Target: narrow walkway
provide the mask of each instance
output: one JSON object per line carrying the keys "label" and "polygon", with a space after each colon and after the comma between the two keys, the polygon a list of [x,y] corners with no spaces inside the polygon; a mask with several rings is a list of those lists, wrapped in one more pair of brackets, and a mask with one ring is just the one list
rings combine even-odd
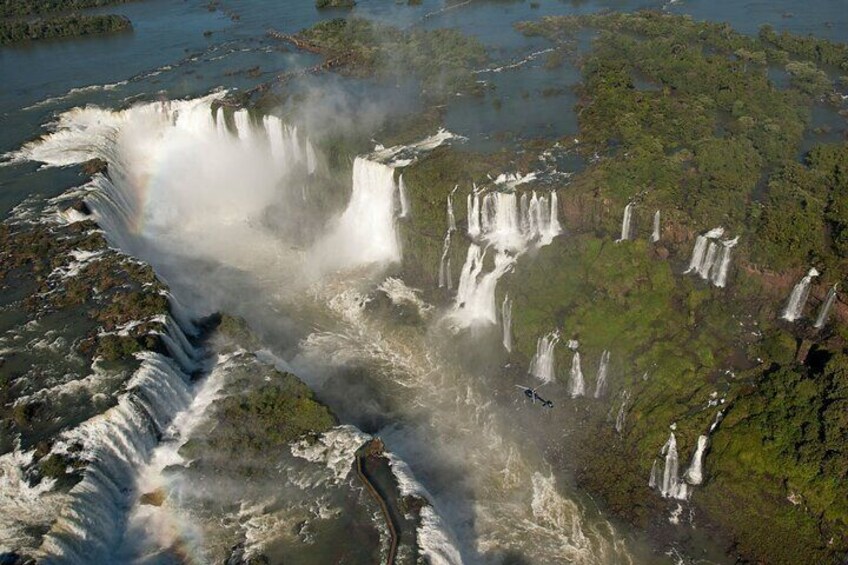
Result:
{"label": "narrow walkway", "polygon": [[373,453],[372,448],[376,445],[381,452],[382,450],[382,442],[378,439],[369,442],[356,454],[356,471],[359,478],[373,497],[378,503],[383,513],[390,536],[390,545],[386,560],[386,565],[394,565],[397,553],[398,545],[398,534],[395,525],[392,520],[386,501],[367,476],[364,469],[363,460],[368,457]]}

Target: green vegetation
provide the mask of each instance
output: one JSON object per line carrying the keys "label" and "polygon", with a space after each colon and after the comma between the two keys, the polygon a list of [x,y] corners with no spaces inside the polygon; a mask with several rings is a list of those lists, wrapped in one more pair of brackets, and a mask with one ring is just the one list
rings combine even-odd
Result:
{"label": "green vegetation", "polygon": [[214,404],[211,420],[216,423],[208,433],[185,444],[181,449],[182,454],[191,458],[202,457],[206,454],[213,454],[209,459],[226,461],[233,457],[252,457],[272,450],[285,448],[289,443],[307,434],[324,432],[336,424],[335,418],[325,406],[316,401],[310,389],[292,374],[279,372],[254,360],[249,360],[239,366],[225,387],[223,398]]}
{"label": "green vegetation", "polygon": [[[646,484],[652,463],[674,423],[682,461],[688,462],[697,440],[713,423],[721,398],[725,419],[711,438],[706,484],[695,489],[692,502],[747,560],[772,563],[835,562],[848,546],[848,496],[845,404],[848,400],[848,373],[844,370],[846,349],[841,321],[834,329],[812,334],[804,323],[789,327],[776,319],[798,272],[814,263],[824,273],[822,284],[834,283],[848,268],[848,144],[818,145],[798,160],[812,105],[832,86],[821,60],[789,51],[776,42],[739,35],[726,26],[648,12],[543,19],[517,26],[525,33],[546,36],[563,55],[587,26],[597,31],[591,50],[579,60],[584,78],[577,107],[581,142],[576,146],[592,163],[559,193],[568,238],[520,259],[514,274],[505,277],[497,290],[512,296],[515,348],[511,361],[527,367],[538,336],[558,327],[579,341],[590,384],[603,349],[613,351],[610,392],[602,402],[585,400],[576,405],[586,423],[572,441],[577,481],[601,498],[608,509],[647,529],[667,506]],[[445,201],[456,183],[455,216],[462,222],[468,185],[500,170],[528,170],[522,154],[479,155],[442,147],[404,171],[413,214],[402,223],[403,278],[416,286],[433,289],[445,231]],[[721,224],[740,238],[729,289],[717,289],[680,273],[687,263],[695,234]],[[615,245],[624,204],[635,201],[636,241]],[[664,235],[660,244],[647,243],[651,215],[661,209]],[[622,435],[610,426],[625,391],[630,395]],[[450,254],[455,276],[467,246],[459,229]],[[789,84],[778,87],[768,77],[769,66],[786,69]],[[572,360],[564,347],[556,355],[561,377]],[[795,361],[801,342],[812,345],[806,364]],[[821,301],[820,287],[811,300],[811,310]],[[554,73],[561,62],[557,56],[548,67]],[[771,532],[787,540],[778,547]]]}
{"label": "green vegetation", "polygon": [[801,36],[785,32],[778,34],[770,25],[765,25],[760,29],[759,37],[763,42],[771,44],[788,53],[819,63],[837,67],[844,72],[848,71],[848,45],[834,42],[812,36]]}
{"label": "green vegetation", "polygon": [[0,18],[31,16],[37,16],[61,12],[69,12],[84,9],[127,3],[132,0],[3,0],[0,4]]}
{"label": "green vegetation", "polygon": [[[775,320],[799,271],[813,264],[823,271],[824,284],[836,282],[848,267],[848,144],[819,145],[797,160],[813,103],[832,89],[828,66],[840,66],[845,46],[763,30],[758,39],[738,34],[727,26],[651,12],[555,17],[517,24],[522,33],[547,37],[559,48],[573,44],[578,33],[589,27],[597,32],[591,50],[579,60],[584,79],[578,105],[581,152],[593,162],[560,195],[569,238],[522,259],[498,290],[513,297],[514,359],[527,366],[538,336],[558,327],[581,342],[585,374],[593,375],[603,349],[612,350],[611,391],[605,402],[582,402],[587,424],[574,440],[577,479],[615,512],[645,528],[664,509],[664,502],[645,485],[651,465],[674,422],[682,462],[689,459],[698,436],[707,431],[719,408],[709,402],[723,397],[725,418],[712,437],[706,461],[708,482],[694,491],[692,503],[730,539],[745,560],[770,563],[837,562],[848,546],[848,419],[848,366],[842,321],[832,330],[814,334],[803,323],[790,327]],[[694,235],[720,224],[743,239],[733,256],[736,268],[727,291],[679,274],[687,263]],[[614,245],[625,203],[636,202],[637,241]],[[650,215],[659,208],[663,215],[663,239],[656,246],[646,242]],[[624,390],[630,395],[623,434],[611,430],[610,415],[620,407]],[[790,83],[780,88],[769,80],[768,66],[785,67]],[[557,367],[568,367],[571,361],[565,348],[558,351]],[[436,243],[427,243],[427,261],[437,266]],[[812,347],[804,362],[795,361],[801,342]],[[411,171],[405,177],[413,194],[417,176]],[[462,217],[465,203],[458,199],[455,215]],[[434,172],[424,186],[433,187]]]}
{"label": "green vegetation", "polygon": [[29,40],[53,39],[111,33],[132,30],[132,24],[126,17],[115,15],[72,15],[44,20],[24,21],[0,21],[0,45],[7,45]]}
{"label": "green vegetation", "polygon": [[355,0],[316,0],[315,2],[316,8],[320,9],[331,8],[353,8],[356,4]]}
{"label": "green vegetation", "polygon": [[467,37],[458,31],[447,29],[427,30],[417,29],[405,30],[358,18],[328,20],[320,22],[311,28],[301,31],[294,39],[300,47],[324,54],[332,63],[331,67],[359,76],[376,75],[383,78],[406,78],[410,72],[416,74],[421,81],[426,95],[438,97],[453,94],[460,91],[473,91],[478,88],[472,70],[486,60],[485,49],[476,39]]}

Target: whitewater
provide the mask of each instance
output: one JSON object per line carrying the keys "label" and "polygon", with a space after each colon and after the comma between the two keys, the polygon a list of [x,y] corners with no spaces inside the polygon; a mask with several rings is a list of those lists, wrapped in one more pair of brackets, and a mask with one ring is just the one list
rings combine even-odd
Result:
{"label": "whitewater", "polygon": [[[433,563],[488,562],[509,554],[522,555],[537,563],[606,563],[632,560],[623,537],[595,511],[569,495],[538,442],[526,440],[512,423],[513,395],[493,399],[493,391],[512,389],[512,383],[493,383],[461,359],[458,341],[485,354],[487,346],[466,331],[470,327],[491,329],[497,346],[510,348],[512,337],[501,336],[499,316],[512,309],[494,302],[497,281],[513,269],[517,255],[534,246],[558,244],[557,194],[516,193],[497,188],[468,194],[469,243],[456,236],[453,245],[469,245],[454,304],[440,311],[390,273],[403,256],[398,221],[412,213],[400,171],[425,152],[452,139],[444,132],[405,148],[381,148],[352,160],[346,202],[340,207],[321,207],[334,173],[307,133],[271,115],[259,118],[244,110],[226,111],[219,106],[223,92],[192,100],[152,102],[117,111],[93,107],[74,109],[60,115],[51,132],[5,157],[10,162],[35,161],[54,168],[102,158],[109,166],[83,188],[88,204],[111,244],[153,266],[192,318],[223,310],[244,317],[273,353],[314,389],[345,423],[365,429],[379,413],[381,424],[373,431],[384,440],[402,473],[431,499],[433,509],[418,536]],[[164,430],[175,414],[187,414],[181,421],[196,422],[214,394],[216,379],[199,393],[181,377],[169,377],[178,396],[160,424]],[[378,293],[411,304],[429,320],[424,328],[399,327],[369,313],[369,305]],[[159,448],[147,439],[122,476],[141,473],[141,481],[156,485],[156,468],[173,456],[173,448]],[[179,350],[182,339],[175,335],[173,349],[189,371],[196,355]],[[538,364],[538,379],[553,380],[553,363]],[[68,554],[50,537],[43,549],[46,555]],[[364,368],[364,383],[348,379],[350,368]],[[134,514],[119,521],[120,528],[144,518]],[[488,252],[494,257],[494,270],[484,272]],[[192,425],[183,423],[179,433],[190,433]]]}

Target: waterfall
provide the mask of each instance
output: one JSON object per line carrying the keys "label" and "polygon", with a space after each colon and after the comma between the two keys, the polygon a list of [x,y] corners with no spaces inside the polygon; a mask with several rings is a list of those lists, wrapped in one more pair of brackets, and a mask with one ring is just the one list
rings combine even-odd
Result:
{"label": "waterfall", "polygon": [[468,195],[467,200],[467,233],[472,239],[476,239],[480,237],[481,230],[480,225],[480,202],[479,195],[473,193]]}
{"label": "waterfall", "polygon": [[621,237],[616,242],[625,241],[630,240],[631,230],[631,224],[632,212],[633,204],[629,202],[625,207],[623,215],[621,231]]}
{"label": "waterfall", "polygon": [[176,323],[170,315],[166,315],[165,320],[166,332],[158,334],[166,347],[170,356],[179,364],[181,369],[189,375],[199,368],[197,352],[187,339],[183,331]]}
{"label": "waterfall", "polygon": [[[658,485],[661,495],[665,498],[674,498],[682,500],[688,498],[688,488],[685,482],[681,481],[679,477],[679,467],[676,439],[672,431],[669,438],[663,447],[661,453],[665,458],[661,481]],[[657,486],[656,478],[652,469],[651,481]]]}
{"label": "waterfall", "polygon": [[722,288],[726,286],[731,257],[731,249],[737,245],[739,238],[724,240],[719,239],[724,235],[723,227],[717,227],[704,234],[697,236],[689,264],[684,274],[694,273],[704,280],[710,282],[717,287]]}
{"label": "waterfall", "polygon": [[621,393],[622,401],[617,414],[615,424],[616,433],[620,434],[623,432],[627,411],[627,406],[629,402],[630,398],[630,392],[626,390]]}
{"label": "waterfall", "polygon": [[654,459],[651,470],[649,475],[648,486],[653,489],[658,487],[656,486],[661,483],[662,479],[657,459]]}
{"label": "waterfall", "polygon": [[219,106],[215,113],[215,121],[216,129],[218,136],[222,138],[230,134],[227,127],[225,114],[223,106]]}
{"label": "waterfall", "polygon": [[684,477],[690,485],[700,485],[703,481],[703,462],[704,454],[708,444],[708,436],[702,435],[698,438],[696,450],[689,467],[684,475]]}
{"label": "waterfall", "polygon": [[453,202],[453,195],[458,188],[457,184],[454,189],[448,194],[447,201],[447,213],[448,231],[456,231],[456,222],[454,213]]}
{"label": "waterfall", "polygon": [[398,181],[398,185],[399,205],[400,209],[399,216],[400,218],[404,218],[408,217],[409,213],[409,202],[405,183],[403,179],[403,175],[401,174]]}
{"label": "waterfall", "polygon": [[712,434],[718,426],[723,418],[723,411],[719,410],[717,413],[715,418],[708,431],[709,434]]}
{"label": "waterfall", "polygon": [[394,179],[394,168],[362,157],[355,157],[353,168],[353,187],[349,204],[328,235],[319,246],[319,254],[323,258],[332,259],[333,267],[344,268],[361,264],[393,262],[401,259],[401,248],[395,225],[395,199],[398,189]]}
{"label": "waterfall", "polygon": [[661,236],[660,221],[660,210],[657,210],[654,215],[653,220],[653,228],[652,230],[651,241],[655,243],[659,241]]}
{"label": "waterfall", "polygon": [[814,326],[817,329],[821,329],[827,321],[831,309],[836,299],[838,284],[834,284],[830,289],[821,307]]}
{"label": "waterfall", "polygon": [[237,134],[240,139],[247,142],[251,141],[252,139],[253,128],[249,112],[245,109],[241,109],[234,112],[233,116]]}
{"label": "waterfall", "polygon": [[495,300],[495,294],[497,282],[503,275],[512,270],[515,259],[507,254],[498,251],[495,255],[493,270],[487,273],[483,273],[485,254],[477,244],[471,243],[469,247],[460,277],[455,303],[450,316],[459,327],[468,327],[477,323],[497,324],[497,310]]}
{"label": "waterfall", "polygon": [[[292,167],[303,162],[304,151],[301,149],[296,127],[288,126],[275,116],[267,115],[262,119],[264,131],[271,149],[271,155],[276,166],[283,169]],[[306,154],[307,173],[312,176],[316,167],[316,158],[314,149],[311,143],[307,138],[305,155]],[[252,129],[246,129],[243,135],[239,129],[239,136],[243,139],[256,135]],[[246,128],[250,125],[246,124]]]}
{"label": "waterfall", "polygon": [[610,357],[610,351],[604,350],[602,354],[597,374],[596,386],[594,396],[596,399],[601,397],[606,393],[607,385],[608,366]]}
{"label": "waterfall", "polygon": [[781,317],[786,321],[793,322],[800,318],[809,295],[811,283],[813,278],[820,274],[815,268],[811,268],[808,272],[794,287]]}
{"label": "waterfall", "polygon": [[701,264],[698,268],[697,272],[700,277],[705,280],[709,280],[709,275],[714,265],[716,259],[716,255],[718,251],[718,245],[713,241],[709,241],[707,249]]}
{"label": "waterfall", "polygon": [[558,214],[558,197],[553,191],[550,196],[538,195],[535,191],[529,196],[524,192],[520,197],[514,192],[491,192],[483,193],[476,191],[468,196],[468,235],[474,239],[482,239],[503,251],[521,252],[533,244],[542,246],[550,244],[554,238],[562,232]]}
{"label": "waterfall", "polygon": [[503,335],[502,340],[504,348],[509,352],[512,352],[512,302],[509,298],[508,294],[506,294],[501,308],[502,316]]}
{"label": "waterfall", "polygon": [[709,242],[705,236],[699,235],[696,239],[689,265],[685,273],[697,272],[703,260],[706,249]]}
{"label": "waterfall", "polygon": [[556,191],[551,191],[550,208],[550,220],[548,226],[548,231],[543,236],[543,241],[545,241],[549,244],[551,240],[562,232],[562,227],[559,220],[559,211],[558,196]]}
{"label": "waterfall", "polygon": [[452,280],[450,259],[449,255],[450,251],[452,232],[448,230],[445,236],[443,246],[443,252],[440,259],[439,276],[439,287],[450,289],[452,288]]}
{"label": "waterfall", "polygon": [[585,384],[581,366],[580,352],[575,351],[572,361],[569,383],[569,393],[573,399],[574,398],[585,395]]}
{"label": "waterfall", "polygon": [[730,240],[722,241],[722,247],[718,261],[718,265],[713,271],[712,281],[715,286],[721,288],[725,288],[731,257],[731,250],[738,244],[739,236]]}
{"label": "waterfall", "polygon": [[529,373],[541,381],[546,384],[554,381],[556,376],[555,369],[555,361],[554,350],[556,345],[560,339],[559,333],[555,331],[538,338],[536,353],[530,365]]}
{"label": "waterfall", "polygon": [[175,415],[189,405],[191,397],[188,379],[170,360],[156,353],[140,354],[142,364],[127,384],[127,392],[119,397],[117,405],[71,430],[63,432],[52,451],[59,454],[81,454],[88,463],[83,473],[83,479],[72,488],[68,495],[70,500],[45,536],[39,552],[44,562],[113,562],[113,553],[120,541],[130,501],[135,492],[135,482],[138,468],[145,462]]}

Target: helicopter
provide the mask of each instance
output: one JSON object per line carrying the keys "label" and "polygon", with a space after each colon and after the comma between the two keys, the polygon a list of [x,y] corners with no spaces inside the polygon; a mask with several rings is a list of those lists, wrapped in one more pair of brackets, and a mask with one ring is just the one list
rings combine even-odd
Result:
{"label": "helicopter", "polygon": [[532,400],[533,404],[535,404],[537,400],[540,402],[542,407],[550,409],[554,407],[553,401],[543,399],[536,391],[540,387],[532,388],[521,385],[514,385],[518,388],[521,389],[526,397]]}

